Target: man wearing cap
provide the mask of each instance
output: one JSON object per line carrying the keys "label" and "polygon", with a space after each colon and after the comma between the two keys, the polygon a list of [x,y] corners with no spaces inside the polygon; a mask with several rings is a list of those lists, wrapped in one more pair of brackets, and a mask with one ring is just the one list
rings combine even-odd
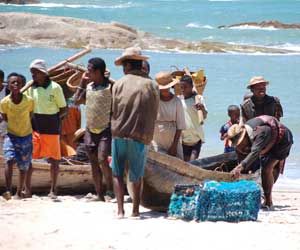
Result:
{"label": "man wearing cap", "polygon": [[118,218],[124,217],[124,183],[123,179],[125,164],[129,163],[129,179],[133,184],[133,203],[132,216],[139,216],[139,210],[140,198],[142,187],[142,180],[147,154],[147,145],[153,140],[154,125],[157,115],[159,96],[158,86],[148,77],[146,73],[142,71],[142,61],[149,58],[142,54],[140,48],[131,47],[126,49],[121,56],[115,60],[115,65],[123,67],[124,76],[115,83],[112,90],[112,112],[111,129],[113,138],[112,145],[112,165],[113,179],[118,205]]}
{"label": "man wearing cap", "polygon": [[252,163],[259,159],[262,170],[262,185],[265,197],[265,201],[263,205],[269,208],[273,206],[272,199],[272,188],[274,183],[278,177],[279,172],[283,173],[283,169],[285,161],[289,154],[293,141],[293,137],[291,131],[277,120],[275,117],[264,115],[249,120],[243,125],[234,124],[228,131],[228,137],[236,148],[236,151],[239,156],[244,155],[243,159],[238,166],[234,168],[232,172],[237,179],[241,173],[247,173],[251,172]]}
{"label": "man wearing cap", "polygon": [[266,86],[270,83],[261,76],[256,76],[251,78],[250,82],[248,84],[247,88],[250,89],[253,94],[251,97],[246,99],[241,106],[242,110],[242,114],[244,121],[246,121],[252,118],[262,115],[267,115],[276,117],[279,120],[283,116],[283,112],[282,107],[278,98],[276,97],[270,96],[266,94]]}
{"label": "man wearing cap", "polygon": [[66,103],[61,86],[60,85],[50,80],[44,60],[36,59],[30,65],[30,71],[32,76],[33,82],[32,86],[27,90],[27,94],[34,99],[34,108],[32,121],[33,131],[33,159],[47,158],[51,167],[50,175],[51,179],[51,187],[49,197],[56,198],[56,186],[59,169],[59,160],[61,159],[60,138],[60,129],[61,119],[66,115]]}

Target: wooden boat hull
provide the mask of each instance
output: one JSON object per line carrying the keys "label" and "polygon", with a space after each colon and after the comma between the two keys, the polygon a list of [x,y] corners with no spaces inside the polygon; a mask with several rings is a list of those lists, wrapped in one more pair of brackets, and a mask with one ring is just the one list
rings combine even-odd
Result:
{"label": "wooden boat hull", "polygon": [[[145,171],[143,182],[143,190],[141,199],[141,203],[143,206],[156,211],[167,211],[172,193],[176,184],[199,184],[206,180],[226,181],[230,182],[235,180],[230,173],[207,170],[200,167],[192,165],[177,158],[149,150],[147,164]],[[127,186],[129,193],[132,193],[132,184],[127,180]],[[232,157],[225,156],[225,161],[229,162],[229,159],[236,160],[233,155]],[[223,164],[220,160],[218,165],[215,161],[215,166]],[[252,177],[251,175],[243,177],[247,179]],[[222,155],[218,157],[222,160]],[[209,164],[214,159],[210,159]]]}
{"label": "wooden boat hull", "polygon": [[[57,185],[59,194],[83,194],[94,191],[94,188],[91,174],[90,165],[60,165],[60,168]],[[50,186],[50,164],[42,162],[35,162],[34,160],[33,164],[32,187],[32,193],[45,193],[49,192]],[[5,185],[5,162],[3,157],[1,155],[0,160],[0,191],[3,192]],[[18,170],[14,168],[13,175],[13,186],[16,187],[18,179]]]}
{"label": "wooden boat hull", "polygon": [[[166,211],[168,207],[171,195],[176,184],[199,184],[206,180],[229,181],[229,182],[234,180],[231,174],[224,172],[213,171],[204,169],[201,167],[215,168],[223,163],[229,163],[237,159],[233,156],[227,155],[201,159],[194,162],[197,166],[191,164],[171,156],[150,150],[148,156],[143,182],[143,192],[141,198],[141,203],[143,206],[156,211]],[[90,167],[89,165],[60,165],[58,181],[58,190],[60,194],[82,194],[95,191],[94,190]],[[50,165],[47,163],[37,162],[33,162],[32,193],[44,193],[49,191],[50,185]],[[0,157],[0,190],[3,191],[5,186],[4,169],[5,163],[3,157]],[[18,173],[17,169],[14,169],[13,185],[16,186]],[[127,188],[130,194],[132,194],[132,188],[131,183],[127,180]],[[253,177],[249,176],[244,177],[248,179]]]}

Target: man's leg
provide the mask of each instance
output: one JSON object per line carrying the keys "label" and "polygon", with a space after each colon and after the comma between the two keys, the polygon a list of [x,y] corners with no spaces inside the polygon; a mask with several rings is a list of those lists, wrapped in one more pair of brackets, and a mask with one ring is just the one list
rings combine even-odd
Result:
{"label": "man's leg", "polygon": [[133,203],[132,216],[134,217],[138,217],[140,215],[139,211],[139,207],[141,198],[142,186],[142,178],[141,178],[137,181],[132,183],[133,198],[132,196]]}
{"label": "man's leg", "polygon": [[33,171],[32,162],[29,166],[29,167],[26,174],[25,181],[25,198],[31,198],[32,195],[31,190],[31,180]]}
{"label": "man's leg", "polygon": [[262,185],[264,192],[265,200],[264,205],[270,207],[273,205],[272,200],[272,190],[274,182],[274,178],[273,173],[274,168],[278,162],[278,160],[270,158],[265,164],[266,165],[262,166]]}
{"label": "man's leg", "polygon": [[111,150],[111,140],[104,140],[100,141],[98,149],[98,157],[103,173],[105,180],[106,187],[106,191],[108,191],[113,192],[113,188],[112,171],[109,165],[108,160],[108,155],[110,154]]}
{"label": "man's leg", "polygon": [[119,218],[123,218],[125,213],[124,208],[124,183],[123,176],[113,176],[113,181],[114,191],[116,195],[117,199],[118,211],[117,213]]}
{"label": "man's leg", "polygon": [[123,178],[124,174],[125,164],[127,161],[127,140],[122,139],[118,138],[116,138],[112,140],[112,165],[111,163],[113,177],[113,181],[114,191],[117,199],[118,211],[117,213],[119,218],[123,218],[125,213],[124,208],[124,180]]}
{"label": "man's leg", "polygon": [[22,196],[22,191],[25,183],[26,171],[22,170],[19,170],[19,178],[16,195],[19,198],[23,197]]}
{"label": "man's leg", "polygon": [[193,146],[193,148],[191,152],[190,161],[198,159],[198,158],[200,154],[202,143],[200,140],[196,145]]}
{"label": "man's leg", "polygon": [[97,194],[98,199],[102,201],[105,201],[103,194],[102,181],[102,172],[98,161],[98,157],[97,152],[98,151],[89,149],[88,151],[88,155],[90,162],[92,171],[92,175],[96,192]]}
{"label": "man's leg", "polygon": [[137,141],[131,140],[129,142],[128,152],[129,162],[129,180],[131,181],[133,185],[132,184],[133,198],[132,196],[133,203],[132,216],[134,217],[138,217],[139,215],[139,207],[141,199],[142,189],[143,187],[142,182],[144,174],[144,170],[146,162],[148,149],[146,145]]}
{"label": "man's leg", "polygon": [[10,199],[9,195],[8,193],[12,194],[12,180],[13,170],[14,162],[15,161],[11,160],[7,162],[5,169],[5,174],[6,186],[7,198]]}
{"label": "man's leg", "polygon": [[185,161],[187,162],[191,160],[191,151],[189,147],[189,146],[182,144],[182,145],[184,160]]}
{"label": "man's leg", "polygon": [[57,184],[57,180],[59,172],[59,161],[52,158],[49,159],[50,165],[50,172],[51,182],[51,186],[49,194],[49,196],[55,197],[57,194],[57,190],[56,188]]}

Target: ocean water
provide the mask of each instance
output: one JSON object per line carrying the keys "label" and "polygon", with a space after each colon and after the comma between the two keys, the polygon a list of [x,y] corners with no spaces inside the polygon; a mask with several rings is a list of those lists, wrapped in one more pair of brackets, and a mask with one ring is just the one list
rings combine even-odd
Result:
{"label": "ocean water", "polygon": [[[300,1],[294,0],[282,1],[278,0],[256,1],[245,0],[237,1],[211,0],[152,0],[123,1],[89,0],[84,1],[74,0],[48,0],[38,4],[26,6],[6,5],[0,5],[0,12],[17,11],[82,18],[100,22],[118,21],[162,37],[175,38],[190,40],[205,40],[258,45],[285,48],[292,48],[300,52],[300,30],[255,29],[243,26],[238,29],[218,29],[217,26],[245,22],[258,22],[266,20],[276,20],[288,23],[300,23]],[[187,66],[192,70],[204,68],[209,81],[204,94],[209,113],[205,126],[206,142],[203,146],[201,156],[207,156],[222,152],[223,144],[219,139],[219,128],[228,119],[226,109],[229,104],[240,104],[245,93],[248,80],[255,75],[264,75],[270,82],[267,92],[280,98],[284,111],[282,122],[292,130],[294,137],[294,145],[287,163],[284,176],[280,180],[279,184],[286,187],[292,186],[300,190],[300,128],[299,124],[300,116],[300,89],[299,85],[300,73],[300,54],[284,55],[230,53],[226,54],[209,53],[204,54],[174,52],[146,51],[150,55],[151,73],[153,77],[159,70],[171,70],[171,66],[175,65],[180,68]],[[0,47],[0,67],[7,73],[14,71],[25,74],[30,79],[28,67],[32,59],[41,58],[46,60],[49,66],[72,55],[77,50],[69,49],[60,49],[21,47]],[[85,65],[89,57],[98,56],[104,58],[112,74],[112,77],[116,79],[122,76],[122,70],[113,64],[114,59],[121,54],[121,50],[94,50],[88,55],[78,61]]]}
{"label": "ocean water", "polygon": [[144,31],[150,32],[161,37],[176,38],[194,41],[199,40],[261,45],[266,46],[300,50],[300,30],[285,30],[270,28],[265,29],[242,26],[236,29],[218,29],[218,26],[227,25],[245,22],[259,22],[267,20],[277,20],[287,23],[300,23],[300,1],[296,0],[269,0],[265,1],[261,0],[193,0],[137,0],[133,1],[107,0],[88,0],[84,1],[76,0],[45,0],[40,4],[35,4],[26,6],[8,5],[0,5],[0,12],[7,12],[15,11],[20,12],[26,12],[82,18],[100,22],[107,22],[116,21],[128,24]]}

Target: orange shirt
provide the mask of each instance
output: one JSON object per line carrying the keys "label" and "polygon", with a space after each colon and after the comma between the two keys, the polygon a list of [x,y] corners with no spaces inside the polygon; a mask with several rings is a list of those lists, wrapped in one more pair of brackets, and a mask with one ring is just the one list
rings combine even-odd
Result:
{"label": "orange shirt", "polygon": [[80,108],[78,107],[72,106],[68,108],[68,112],[67,116],[63,119],[62,126],[62,135],[74,134],[81,126],[81,117]]}

